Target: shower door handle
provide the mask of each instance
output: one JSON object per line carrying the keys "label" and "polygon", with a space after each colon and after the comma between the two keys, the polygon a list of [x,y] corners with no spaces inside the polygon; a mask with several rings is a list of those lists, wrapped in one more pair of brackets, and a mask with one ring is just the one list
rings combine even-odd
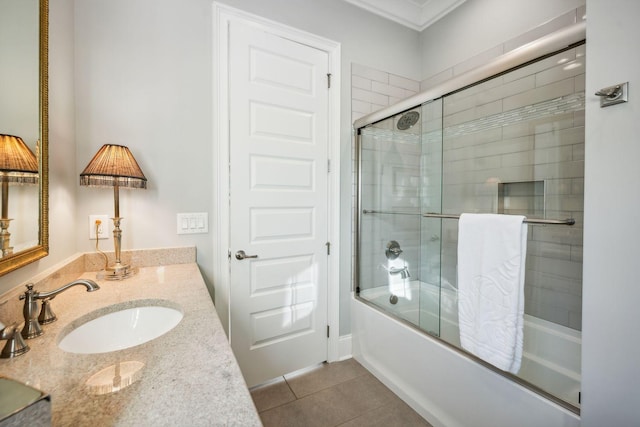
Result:
{"label": "shower door handle", "polygon": [[246,255],[246,253],[242,250],[240,250],[235,253],[235,257],[237,260],[241,260],[251,258],[258,258],[258,255]]}

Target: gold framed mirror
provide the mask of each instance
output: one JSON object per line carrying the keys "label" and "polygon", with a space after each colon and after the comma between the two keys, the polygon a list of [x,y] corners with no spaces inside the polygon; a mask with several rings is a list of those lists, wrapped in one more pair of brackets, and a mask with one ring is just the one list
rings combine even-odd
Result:
{"label": "gold framed mirror", "polygon": [[[37,175],[35,169],[30,179],[15,178],[16,169],[4,161],[10,154],[15,155],[16,150],[0,151],[0,183],[2,188],[0,226],[0,276],[48,255],[49,248],[48,235],[48,0],[0,0],[0,55],[3,65],[0,70],[0,131],[1,141],[23,141],[25,146],[35,154],[37,165]],[[17,183],[37,185],[12,185]]]}

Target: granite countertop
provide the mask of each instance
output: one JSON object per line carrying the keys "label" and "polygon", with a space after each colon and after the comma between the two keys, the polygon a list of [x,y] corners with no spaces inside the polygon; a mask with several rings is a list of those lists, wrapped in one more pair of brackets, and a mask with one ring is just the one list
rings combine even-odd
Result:
{"label": "granite countertop", "polygon": [[[95,292],[86,292],[85,286],[75,286],[60,294],[51,302],[58,319],[55,323],[43,326],[44,335],[26,342],[32,349],[24,355],[11,359],[0,359],[0,375],[26,383],[51,395],[53,426],[82,425],[163,425],[180,426],[217,425],[260,426],[260,420],[196,263],[141,268],[137,275],[122,281],[97,281],[101,288]],[[180,309],[185,316],[175,328],[152,341],[124,350],[99,354],[75,354],[62,351],[57,345],[62,336],[80,324],[107,312],[143,305],[161,305]],[[120,372],[120,389],[114,392],[112,378],[117,367]],[[79,277],[95,280],[96,272],[88,272]]]}

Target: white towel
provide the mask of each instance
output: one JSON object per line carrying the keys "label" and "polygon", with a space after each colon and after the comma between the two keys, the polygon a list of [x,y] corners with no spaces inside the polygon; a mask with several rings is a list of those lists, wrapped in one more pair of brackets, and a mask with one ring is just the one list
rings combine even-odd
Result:
{"label": "white towel", "polygon": [[461,214],[459,222],[458,247],[458,315],[461,345],[466,350],[497,367],[515,374],[520,370],[523,344],[524,284],[527,229],[524,216],[487,214]]}

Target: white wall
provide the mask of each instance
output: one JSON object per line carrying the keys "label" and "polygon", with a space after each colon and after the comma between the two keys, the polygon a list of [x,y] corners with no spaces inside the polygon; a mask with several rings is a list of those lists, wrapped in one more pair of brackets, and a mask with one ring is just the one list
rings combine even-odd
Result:
{"label": "white wall", "polygon": [[49,144],[50,149],[49,170],[49,231],[50,255],[0,278],[0,294],[28,280],[39,272],[56,264],[76,253],[75,235],[76,231],[76,218],[75,213],[76,195],[75,190],[79,177],[72,166],[75,158],[74,115],[73,29],[73,0],[56,0],[49,3]]}
{"label": "white wall", "polygon": [[[176,235],[176,213],[181,212],[212,212],[212,147],[211,9],[209,0],[176,1],[126,0],[104,1],[75,1],[75,48],[76,130],[77,158],[72,168],[76,178],[98,149],[105,143],[128,145],[148,179],[148,190],[120,190],[120,215],[123,219],[122,250],[197,245],[198,262],[206,278],[211,277],[212,234]],[[80,187],[76,184],[79,202],[77,208],[77,249],[82,252],[95,250],[95,241],[88,240],[88,214],[114,214],[113,191],[105,188]],[[113,243],[111,239],[100,241],[102,249],[113,249]]]}
{"label": "white wall", "polygon": [[[638,270],[640,223],[637,219],[640,208],[640,169],[637,164],[640,157],[640,77],[640,61],[636,45],[640,37],[640,3],[635,0],[587,0],[588,19],[587,42],[585,203],[584,269],[583,290],[583,336],[582,427],[615,426],[631,426],[640,424],[640,396],[637,387],[640,382],[640,343],[638,336],[640,289],[638,285]],[[594,93],[601,88],[626,81],[630,84],[629,103],[601,109]]]}

